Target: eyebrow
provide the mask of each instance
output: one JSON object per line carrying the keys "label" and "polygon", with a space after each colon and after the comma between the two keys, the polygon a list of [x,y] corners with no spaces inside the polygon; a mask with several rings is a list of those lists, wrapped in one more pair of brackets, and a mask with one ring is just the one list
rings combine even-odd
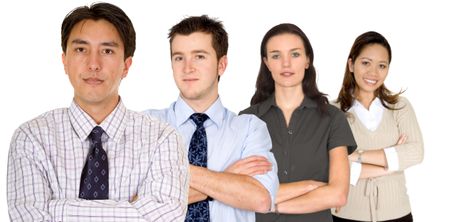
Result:
{"label": "eyebrow", "polygon": [[[119,46],[119,44],[113,41],[109,41],[111,42],[102,42],[101,44],[102,46],[117,47]],[[88,41],[80,39],[74,39],[72,42],[72,44],[76,44],[87,45],[89,44]]]}
{"label": "eyebrow", "polygon": [[[191,54],[195,54],[200,53],[207,54],[209,55],[210,53],[204,50],[194,50],[189,53]],[[178,55],[182,55],[185,53],[179,52],[173,52],[171,55],[172,57]]]}
{"label": "eyebrow", "polygon": [[[302,48],[298,47],[296,48],[294,48],[289,50],[290,52],[298,50],[302,50]],[[271,50],[273,51],[269,51],[269,53],[277,53],[281,51],[278,50]]]}
{"label": "eyebrow", "polygon": [[[372,62],[373,62],[373,59],[366,57],[362,57],[359,59],[366,59]],[[383,60],[379,62],[389,64],[387,61],[383,61]]]}

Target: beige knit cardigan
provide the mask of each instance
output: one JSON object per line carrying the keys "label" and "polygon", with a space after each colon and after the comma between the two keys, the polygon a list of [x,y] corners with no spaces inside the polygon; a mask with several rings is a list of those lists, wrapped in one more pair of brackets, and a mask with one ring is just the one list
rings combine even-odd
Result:
{"label": "beige knit cardigan", "polygon": [[[383,114],[380,124],[375,131],[368,130],[361,122],[353,111],[347,112],[347,118],[358,146],[357,149],[366,150],[373,150],[394,147],[398,155],[399,165],[399,170],[394,172],[390,175],[366,179],[360,179],[355,186],[350,186],[347,204],[337,213],[332,209],[333,214],[339,217],[353,220],[372,221],[383,221],[398,218],[406,215],[411,212],[409,200],[407,193],[405,176],[403,171],[412,166],[421,163],[424,155],[422,135],[413,108],[406,98],[400,97],[399,102],[394,106],[395,110],[386,109]],[[396,145],[401,134],[405,134],[407,138],[406,142],[401,145]]]}

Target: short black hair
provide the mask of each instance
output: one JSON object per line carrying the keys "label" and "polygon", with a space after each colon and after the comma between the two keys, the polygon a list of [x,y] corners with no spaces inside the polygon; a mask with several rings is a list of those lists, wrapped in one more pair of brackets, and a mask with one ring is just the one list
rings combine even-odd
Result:
{"label": "short black hair", "polygon": [[84,20],[92,20],[96,21],[102,19],[107,21],[114,25],[118,32],[124,45],[124,57],[125,59],[133,55],[136,47],[136,34],[132,22],[122,9],[112,4],[108,3],[94,3],[89,6],[84,6],[78,7],[73,10],[67,14],[63,21],[61,29],[61,44],[63,52],[66,52],[68,39],[72,30],[75,25]]}

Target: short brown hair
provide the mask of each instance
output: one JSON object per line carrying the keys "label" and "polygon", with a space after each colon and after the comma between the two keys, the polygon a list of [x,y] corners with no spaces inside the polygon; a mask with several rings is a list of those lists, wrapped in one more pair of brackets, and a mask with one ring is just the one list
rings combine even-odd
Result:
{"label": "short brown hair", "polygon": [[224,28],[222,22],[211,18],[206,15],[200,16],[192,16],[184,19],[180,22],[171,28],[168,36],[171,44],[174,38],[177,34],[182,35],[189,35],[195,32],[201,32],[213,35],[212,36],[212,45],[217,55],[218,60],[223,56],[227,55],[228,45],[228,35]]}

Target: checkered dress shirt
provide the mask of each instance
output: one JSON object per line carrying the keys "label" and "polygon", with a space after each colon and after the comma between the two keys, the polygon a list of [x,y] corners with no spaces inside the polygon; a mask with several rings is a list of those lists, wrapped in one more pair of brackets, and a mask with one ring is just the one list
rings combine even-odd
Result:
{"label": "checkered dress shirt", "polygon": [[109,200],[84,200],[78,198],[81,174],[89,148],[88,135],[97,124],[73,101],[70,108],[57,109],[46,113],[20,126],[13,135],[8,160],[7,196],[10,220],[15,221],[183,221],[186,214],[188,187],[188,163],[184,145],[181,138],[172,127],[142,114],[127,110],[121,101],[115,109],[100,125],[105,130],[103,144],[109,158]]}

